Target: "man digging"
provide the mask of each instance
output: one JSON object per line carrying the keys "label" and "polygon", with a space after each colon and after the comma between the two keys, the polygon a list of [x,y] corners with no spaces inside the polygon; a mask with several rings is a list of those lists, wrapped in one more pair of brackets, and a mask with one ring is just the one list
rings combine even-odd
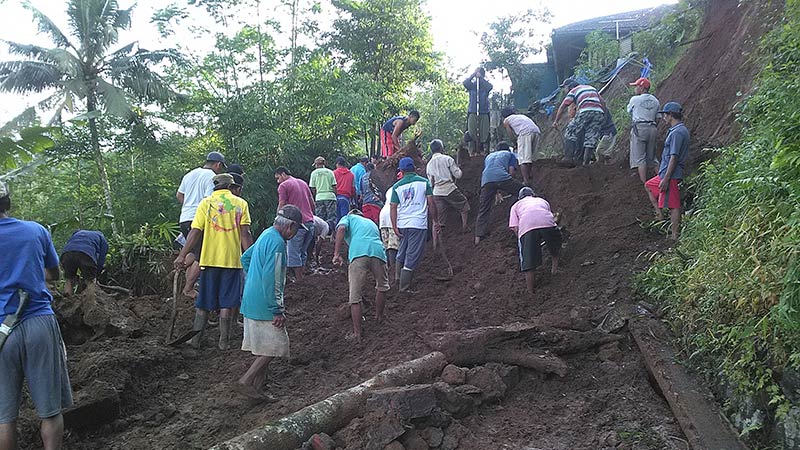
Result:
{"label": "man digging", "polygon": [[200,266],[200,288],[195,304],[196,312],[193,329],[198,332],[192,339],[191,344],[195,349],[200,347],[209,312],[220,310],[220,326],[219,349],[228,350],[233,313],[240,305],[241,297],[242,267],[240,259],[242,252],[252,245],[253,239],[250,233],[250,218],[248,202],[239,197],[242,187],[235,185],[232,174],[224,173],[213,177],[214,193],[200,202],[186,243],[175,261],[176,270],[186,266],[186,257],[189,252],[198,242],[202,243]]}
{"label": "man digging", "polygon": [[269,364],[276,357],[289,357],[289,340],[285,325],[284,291],[287,267],[287,244],[303,226],[302,212],[293,205],[287,205],[278,210],[273,225],[261,234],[258,239],[241,257],[241,262],[246,275],[241,311],[244,318],[244,333],[242,350],[251,352],[256,358],[247,371],[234,386],[237,391],[248,397],[259,400],[268,399],[261,391],[265,382]]}
{"label": "man digging", "polygon": [[361,325],[362,310],[361,305],[361,292],[368,279],[368,274],[372,274],[376,281],[375,287],[376,321],[382,323],[386,298],[386,292],[390,289],[386,256],[378,227],[373,221],[362,216],[361,210],[353,209],[348,215],[342,218],[337,226],[334,254],[332,261],[334,265],[343,265],[343,259],[340,254],[341,245],[344,240],[348,246],[348,259],[349,301],[353,326],[352,338],[361,343],[362,330]]}

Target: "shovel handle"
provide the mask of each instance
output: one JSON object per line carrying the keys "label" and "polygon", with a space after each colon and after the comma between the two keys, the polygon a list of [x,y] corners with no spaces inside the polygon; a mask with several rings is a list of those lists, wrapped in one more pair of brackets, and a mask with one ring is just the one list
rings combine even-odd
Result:
{"label": "shovel handle", "polygon": [[166,342],[168,343],[172,342],[174,333],[175,324],[177,316],[177,299],[178,295],[179,281],[180,271],[176,269],[174,274],[173,281],[173,286],[172,307],[170,320],[170,324],[168,330]]}

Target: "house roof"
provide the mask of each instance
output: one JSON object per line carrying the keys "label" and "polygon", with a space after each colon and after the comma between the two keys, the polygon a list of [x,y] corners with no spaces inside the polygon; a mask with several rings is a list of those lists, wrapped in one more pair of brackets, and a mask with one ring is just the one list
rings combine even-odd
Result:
{"label": "house roof", "polygon": [[616,21],[619,20],[619,28],[622,36],[626,35],[633,31],[641,30],[650,26],[668,13],[675,9],[675,5],[663,5],[656,7],[632,11],[611,15],[599,17],[570,24],[554,29],[553,35],[580,34],[584,34],[594,30],[602,30],[612,33],[616,32]]}

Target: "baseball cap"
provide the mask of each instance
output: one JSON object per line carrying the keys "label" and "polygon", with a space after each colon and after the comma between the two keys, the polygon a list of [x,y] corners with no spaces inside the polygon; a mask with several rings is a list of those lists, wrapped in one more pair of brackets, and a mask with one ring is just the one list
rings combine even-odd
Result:
{"label": "baseball cap", "polygon": [[9,189],[7,184],[3,182],[0,182],[0,197],[5,197],[9,195],[10,193]]}
{"label": "baseball cap", "polygon": [[206,160],[206,161],[217,162],[221,162],[225,167],[225,159],[223,155],[219,152],[213,151],[209,153],[208,154]]}
{"label": "baseball cap", "polygon": [[668,102],[663,106],[662,110],[658,111],[658,113],[681,113],[682,111],[682,107],[679,103],[675,102]]}
{"label": "baseball cap", "polygon": [[229,186],[235,184],[233,175],[229,173],[222,173],[214,176],[212,179],[214,186]]}
{"label": "baseball cap", "polygon": [[642,77],[633,82],[634,83],[629,83],[630,86],[639,86],[649,90],[651,86],[649,79]]}
{"label": "baseball cap", "polygon": [[231,176],[232,176],[234,181],[233,185],[240,186],[238,187],[243,187],[244,181],[244,179],[242,175],[238,173],[232,172],[234,173],[229,172]]}
{"label": "baseball cap", "polygon": [[525,187],[521,188],[518,194],[518,199],[521,199],[525,197],[531,196],[535,196],[535,193],[531,187]]}
{"label": "baseball cap", "polygon": [[240,175],[244,175],[244,170],[242,166],[239,164],[230,164],[232,165],[228,165],[227,169],[228,173],[232,173],[231,174],[235,173]]}
{"label": "baseball cap", "polygon": [[324,165],[326,162],[325,158],[321,156],[317,156],[314,161],[314,165],[320,164]]}
{"label": "baseball cap", "polygon": [[279,209],[276,215],[287,219],[295,223],[299,228],[308,229],[303,223],[302,214],[299,208],[295,206],[290,204],[283,207]]}
{"label": "baseball cap", "polygon": [[407,171],[411,171],[415,170],[415,167],[413,159],[409,157],[403,157],[399,162],[399,167],[398,165],[399,170],[406,172]]}

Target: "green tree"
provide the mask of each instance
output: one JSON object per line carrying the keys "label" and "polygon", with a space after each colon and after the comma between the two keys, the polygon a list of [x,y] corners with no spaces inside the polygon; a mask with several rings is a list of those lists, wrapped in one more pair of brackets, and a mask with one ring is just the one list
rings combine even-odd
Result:
{"label": "green tree", "polygon": [[81,102],[85,113],[80,117],[88,122],[91,145],[103,192],[106,214],[112,218],[112,232],[118,234],[113,205],[112,193],[100,140],[97,118],[104,113],[127,119],[133,114],[132,102],[165,102],[176,98],[176,94],[168,86],[150,67],[165,60],[178,60],[178,55],[172,50],[150,51],[139,48],[137,43],[128,44],[114,51],[110,49],[117,44],[120,30],[129,28],[131,23],[131,9],[121,9],[116,0],[70,0],[67,5],[70,29],[70,35],[65,34],[46,15],[27,2],[23,5],[31,12],[39,30],[49,36],[55,47],[49,48],[12,42],[7,42],[10,52],[25,59],[0,62],[0,90],[19,93],[55,92],[42,102],[41,106],[55,109],[54,122],[59,122],[63,111],[75,111]]}
{"label": "green tree", "polygon": [[438,81],[424,83],[421,89],[413,96],[412,101],[426,121],[425,131],[427,140],[437,138],[443,140],[447,148],[454,148],[462,140],[465,124],[465,106],[468,101],[468,94],[461,82],[450,76],[442,76]]}

